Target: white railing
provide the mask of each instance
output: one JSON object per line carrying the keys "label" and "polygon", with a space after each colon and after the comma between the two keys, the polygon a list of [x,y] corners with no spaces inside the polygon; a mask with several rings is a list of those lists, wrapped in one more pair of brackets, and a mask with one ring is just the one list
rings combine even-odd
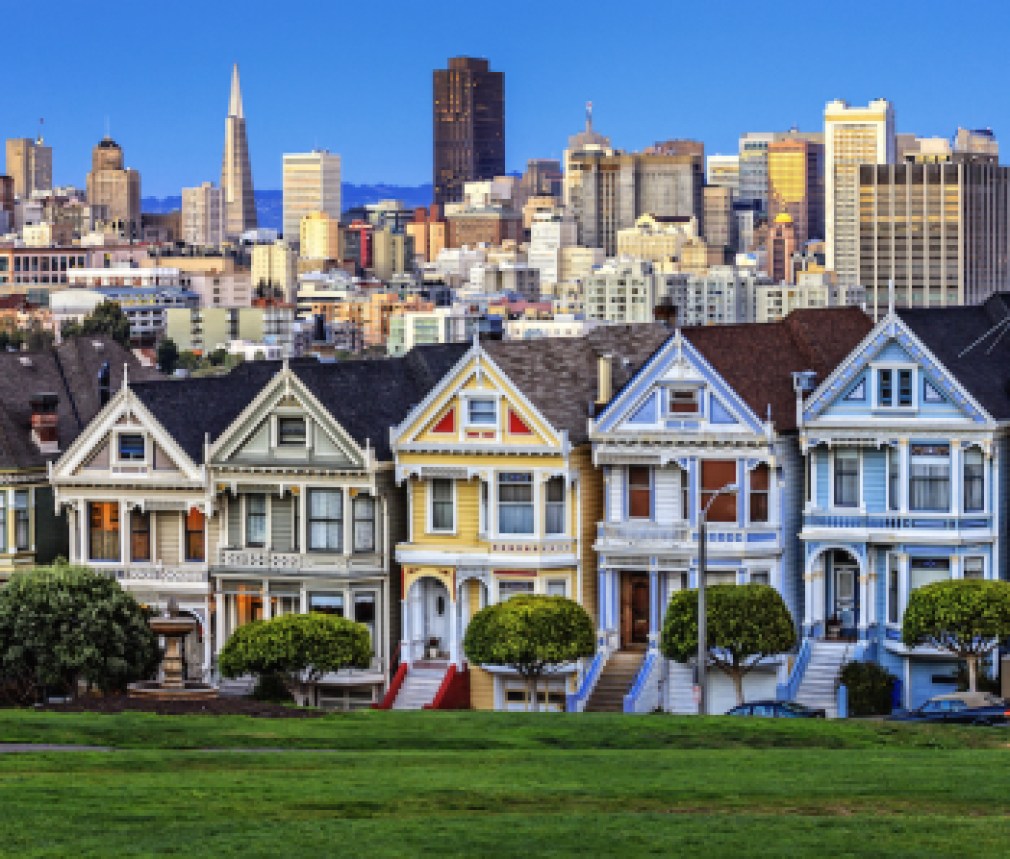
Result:
{"label": "white railing", "polygon": [[303,555],[296,552],[281,552],[265,549],[247,549],[224,549],[219,551],[219,562],[221,566],[248,569],[297,570],[303,566]]}
{"label": "white railing", "polygon": [[559,539],[528,540],[520,538],[514,540],[500,536],[491,541],[491,552],[525,553],[536,554],[572,554],[575,550],[575,541],[567,538]]}
{"label": "white railing", "polygon": [[644,542],[659,543],[680,543],[687,542],[692,538],[688,523],[621,522],[623,523],[598,523],[597,540],[615,543],[628,543],[635,544]]}
{"label": "white railing", "polygon": [[206,583],[208,579],[207,569],[180,567],[167,567],[159,565],[130,566],[109,568],[95,568],[96,572],[119,581],[143,581],[173,583]]}

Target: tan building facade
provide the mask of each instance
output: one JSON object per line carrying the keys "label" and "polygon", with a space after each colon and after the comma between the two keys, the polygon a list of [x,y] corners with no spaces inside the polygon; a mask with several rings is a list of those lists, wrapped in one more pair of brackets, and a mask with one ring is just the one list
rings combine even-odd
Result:
{"label": "tan building facade", "polygon": [[106,223],[115,227],[128,237],[139,237],[141,214],[141,183],[140,174],[131,168],[125,168],[122,149],[113,139],[105,137],[93,148],[92,169],[87,176],[87,198],[90,205],[104,207]]}

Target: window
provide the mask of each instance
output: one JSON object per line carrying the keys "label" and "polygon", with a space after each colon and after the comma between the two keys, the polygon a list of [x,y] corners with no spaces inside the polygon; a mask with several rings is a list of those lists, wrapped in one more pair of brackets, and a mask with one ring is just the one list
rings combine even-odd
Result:
{"label": "window", "polygon": [[897,624],[899,619],[899,604],[900,562],[898,557],[890,554],[889,558],[887,588],[888,589],[887,604],[887,622],[891,624]]}
{"label": "window", "polygon": [[498,504],[499,534],[534,534],[533,486],[532,474],[521,472],[505,472],[498,475]]}
{"label": "window", "polygon": [[923,511],[947,511],[950,505],[950,465],[948,445],[914,445],[910,446],[909,461],[909,489],[908,502],[910,510]]}
{"label": "window", "polygon": [[432,480],[430,486],[431,508],[431,526],[433,531],[451,532],[454,528],[454,515],[453,482],[449,479],[437,478]]}
{"label": "window", "polygon": [[911,558],[909,565],[909,591],[913,590],[938,581],[945,581],[950,578],[949,562],[948,558]]}
{"label": "window", "polygon": [[707,521],[714,522],[735,522],[737,518],[737,496],[735,492],[716,495],[719,489],[736,482],[736,462],[732,460],[703,460],[701,464],[701,506],[703,511],[708,506]]}
{"label": "window", "polygon": [[245,497],[246,509],[246,545],[250,547],[264,547],[266,543],[267,522],[266,505],[266,496],[262,494],[250,494]]}
{"label": "window", "polygon": [[699,404],[699,390],[696,388],[689,388],[679,389],[673,388],[669,390],[669,399],[668,410],[671,415],[696,415],[700,413]]}
{"label": "window", "polygon": [[318,592],[309,594],[309,611],[333,615],[340,617],[344,617],[344,598],[342,593],[332,592],[327,593],[321,592]]}
{"label": "window", "polygon": [[488,398],[472,398],[467,400],[467,419],[469,424],[497,426],[497,415],[496,400]]}
{"label": "window", "polygon": [[839,507],[858,507],[859,483],[859,452],[855,450],[837,450],[834,457],[834,506]]}
{"label": "window", "polygon": [[145,438],[143,434],[135,433],[120,433],[118,436],[118,457],[120,461],[129,462],[143,462],[145,459]]}
{"label": "window", "polygon": [[26,551],[30,549],[29,491],[25,490],[17,490],[14,494],[15,538],[15,546],[17,551]]}
{"label": "window", "polygon": [[498,585],[499,599],[500,602],[505,602],[514,596],[520,595],[531,594],[534,592],[534,582],[531,580],[523,581],[499,581]]}
{"label": "window", "polygon": [[893,448],[888,450],[887,454],[888,462],[888,509],[894,511],[900,509],[900,489],[901,485],[900,476],[900,454],[899,450]]}
{"label": "window", "polygon": [[963,475],[964,481],[963,492],[965,512],[978,512],[984,510],[984,460],[982,451],[977,448],[969,448],[964,452],[963,461]]}
{"label": "window", "polygon": [[768,570],[753,570],[750,574],[750,582],[754,584],[770,585],[770,574]]}
{"label": "window", "polygon": [[565,533],[565,482],[563,477],[556,476],[549,478],[546,484],[546,533],[552,535]]}
{"label": "window", "polygon": [[355,552],[375,552],[375,502],[373,497],[361,494],[354,498],[352,506],[353,526],[353,546]]}
{"label": "window", "polygon": [[567,582],[561,578],[557,580],[548,580],[547,585],[547,595],[552,596],[556,596],[567,597]]}
{"label": "window", "polygon": [[0,551],[7,551],[7,493],[4,491],[0,491]]}
{"label": "window", "polygon": [[305,420],[300,417],[280,417],[278,420],[278,441],[281,446],[304,446],[306,442],[306,429]]}
{"label": "window", "polygon": [[120,530],[119,507],[118,502],[90,502],[88,506],[89,526],[89,560],[120,561]]}
{"label": "window", "polygon": [[651,488],[651,469],[647,466],[629,466],[627,471],[628,477],[628,518],[650,519],[652,515]]}
{"label": "window", "polygon": [[769,522],[769,478],[770,472],[767,464],[760,464],[750,472],[750,522]]}
{"label": "window", "polygon": [[376,599],[374,593],[368,592],[364,593],[354,593],[353,598],[354,621],[364,625],[368,628],[374,654],[376,647],[375,623],[376,613],[375,607]]}
{"label": "window", "polygon": [[196,508],[190,508],[185,517],[185,561],[202,561],[206,560],[205,543],[205,518],[204,513]]}
{"label": "window", "polygon": [[913,406],[913,369],[902,369],[882,368],[877,370],[877,406],[882,407],[900,407],[905,408]]}
{"label": "window", "polygon": [[150,513],[146,511],[133,510],[130,515],[131,531],[130,537],[131,553],[131,560],[135,562],[149,562],[151,558],[150,529]]}
{"label": "window", "polygon": [[969,556],[963,558],[963,565],[962,570],[964,579],[974,579],[979,580],[984,578],[984,558],[980,556]]}
{"label": "window", "polygon": [[343,499],[341,490],[309,490],[309,551],[342,551],[343,511]]}

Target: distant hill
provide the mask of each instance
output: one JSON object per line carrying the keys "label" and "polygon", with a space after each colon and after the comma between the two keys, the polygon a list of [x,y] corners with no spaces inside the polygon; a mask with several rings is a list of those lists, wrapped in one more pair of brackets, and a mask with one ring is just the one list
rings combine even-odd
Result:
{"label": "distant hill", "polygon": [[[409,208],[430,205],[432,197],[432,184],[423,184],[418,186],[376,185],[360,185],[342,183],[342,206],[345,210],[386,199],[401,200]],[[255,192],[258,222],[259,226],[280,230],[282,222],[282,192],[278,190],[262,190]],[[181,194],[167,197],[142,197],[142,211],[148,213],[165,213],[181,208]]]}

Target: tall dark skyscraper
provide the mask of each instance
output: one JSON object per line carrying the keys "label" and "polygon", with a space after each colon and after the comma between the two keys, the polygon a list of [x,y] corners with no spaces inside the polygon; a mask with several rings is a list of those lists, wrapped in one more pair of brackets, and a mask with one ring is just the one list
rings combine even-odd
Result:
{"label": "tall dark skyscraper", "polygon": [[504,77],[502,72],[492,72],[486,59],[456,57],[449,59],[448,68],[435,70],[433,74],[433,167],[434,203],[441,204],[462,200],[464,182],[491,178],[505,173],[504,110]]}

